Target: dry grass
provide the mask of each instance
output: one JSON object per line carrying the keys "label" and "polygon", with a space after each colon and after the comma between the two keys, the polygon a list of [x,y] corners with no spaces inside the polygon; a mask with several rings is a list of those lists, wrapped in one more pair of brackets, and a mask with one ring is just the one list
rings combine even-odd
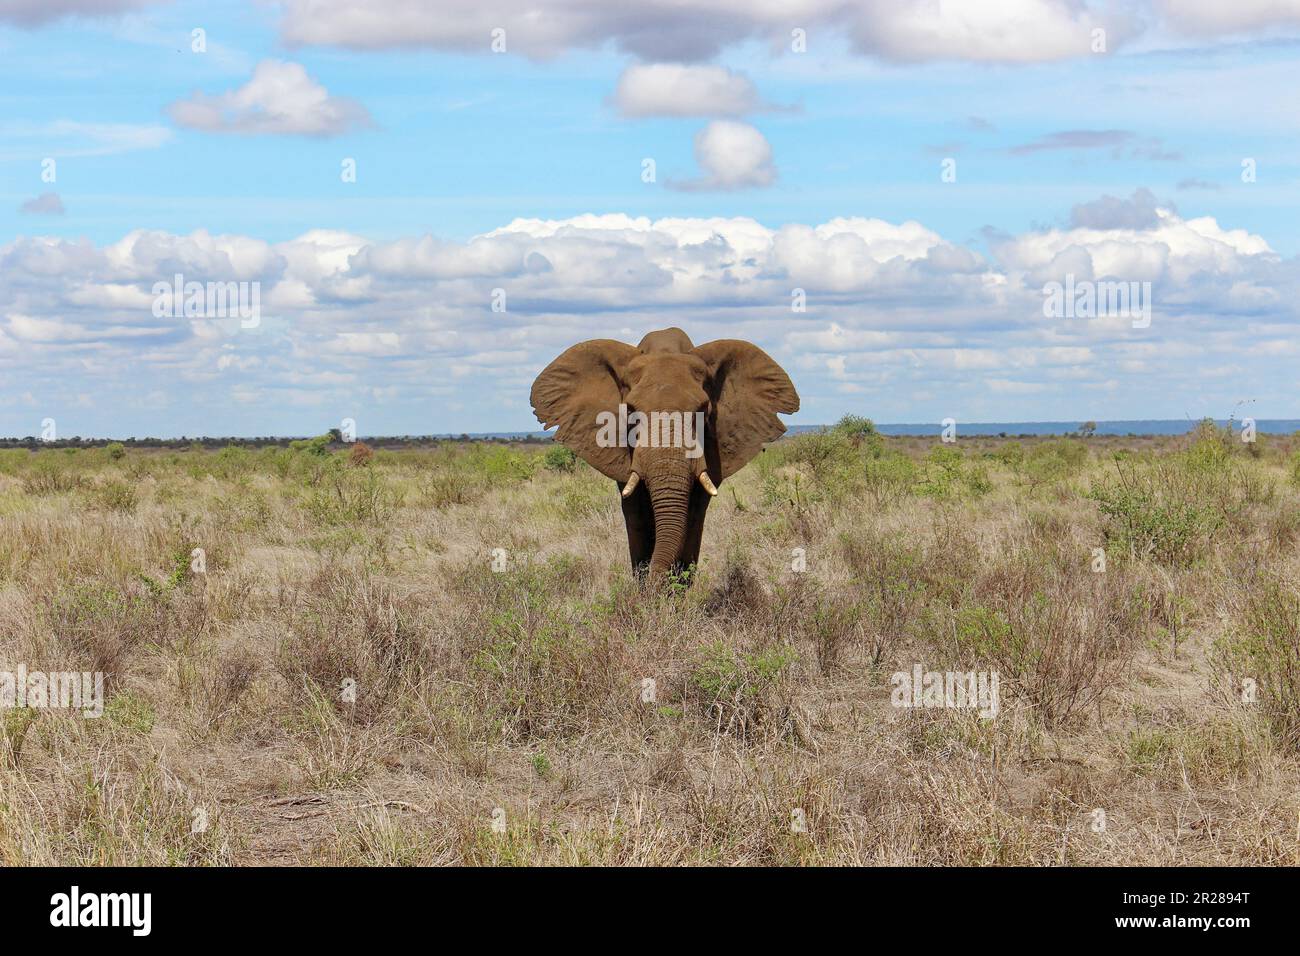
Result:
{"label": "dry grass", "polygon": [[[0,452],[0,669],[99,670],[106,675],[107,709],[98,720],[52,710],[0,710],[0,864],[1299,864],[1300,762],[1300,525],[1291,439],[1248,450],[1209,430],[1185,439],[965,440],[955,449],[919,440],[883,440],[859,430],[785,440],[727,484],[712,507],[694,587],[646,595],[631,582],[614,487],[585,467],[535,449],[480,446],[334,453],[312,442],[292,450]],[[1002,708],[991,721],[966,710],[892,708],[890,675],[921,663],[927,670],[998,671]],[[1105,548],[1106,572],[1094,573],[1094,548]]]}

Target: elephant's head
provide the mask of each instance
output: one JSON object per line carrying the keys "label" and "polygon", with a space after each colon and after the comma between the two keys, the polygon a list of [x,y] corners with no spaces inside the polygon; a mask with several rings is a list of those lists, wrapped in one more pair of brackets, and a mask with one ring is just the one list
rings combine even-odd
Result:
{"label": "elephant's head", "polygon": [[691,497],[697,485],[709,494],[786,429],[776,414],[797,412],[800,400],[787,374],[762,349],[741,340],[718,340],[695,348],[684,331],[674,328],[648,334],[637,347],[609,339],[587,340],[568,349],[539,374],[530,396],[537,417],[544,427],[558,426],[556,438],[605,475],[619,483],[625,499],[646,494],[653,514],[653,553],[649,561],[652,577],[664,573],[682,554]]}

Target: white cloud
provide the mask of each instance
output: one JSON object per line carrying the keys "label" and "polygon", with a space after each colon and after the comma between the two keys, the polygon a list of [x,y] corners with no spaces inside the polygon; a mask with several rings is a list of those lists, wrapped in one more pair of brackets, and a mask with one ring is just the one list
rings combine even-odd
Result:
{"label": "white cloud", "polygon": [[333,136],[370,123],[369,113],[357,102],[343,97],[331,96],[326,88],[311,78],[301,64],[267,59],[257,65],[250,80],[243,87],[217,95],[196,92],[188,99],[172,103],[168,113],[178,125],[210,132],[320,136]]}
{"label": "white cloud", "polygon": [[702,174],[699,178],[682,182],[669,182],[670,187],[687,190],[727,190],[769,186],[776,181],[777,172],[772,160],[771,146],[761,132],[749,124],[730,120],[714,120],[696,135],[694,145],[695,158]]}
{"label": "white cloud", "polygon": [[44,192],[39,196],[25,202],[19,207],[19,211],[24,214],[47,215],[63,215],[66,211],[58,192]]}
{"label": "white cloud", "polygon": [[27,27],[36,26],[68,16],[91,17],[112,16],[147,6],[160,0],[5,0],[0,6],[0,21],[6,21]]}
{"label": "white cloud", "polygon": [[1277,260],[1265,239],[1242,230],[1224,230],[1212,216],[1184,220],[1167,208],[1154,209],[1155,224],[1145,228],[1091,228],[1082,226],[1029,233],[997,246],[997,256],[1006,266],[1030,276],[1034,282],[1062,278],[1067,271],[1082,279],[1121,278],[1127,280],[1168,280],[1175,285],[1191,282],[1199,275],[1231,276],[1245,274],[1260,261]]}
{"label": "white cloud", "polygon": [[1045,390],[1047,386],[1042,383],[1028,382],[996,378],[985,379],[988,389],[996,393],[1017,395],[1030,394],[1036,394]]}
{"label": "white cloud", "polygon": [[[73,383],[102,407],[115,387],[185,389],[187,403],[216,407],[238,399],[250,434],[274,431],[270,419],[288,407],[354,410],[360,396],[430,412],[426,430],[461,428],[489,413],[526,426],[528,387],[537,370],[572,342],[600,335],[635,341],[649,329],[679,324],[698,341],[727,336],[755,340],[792,371],[814,421],[832,420],[849,407],[885,420],[923,420],[940,401],[960,420],[979,420],[979,403],[1036,395],[1035,403],[1096,392],[1145,410],[1151,401],[1181,401],[1198,411],[1209,387],[1290,394],[1294,357],[1259,353],[1258,341],[1285,340],[1300,321],[1300,261],[1280,258],[1259,235],[1158,207],[1156,225],[1035,230],[994,245],[992,261],[918,223],[851,217],[770,227],[749,218],[648,218],[609,213],[562,220],[520,219],[462,243],[417,236],[381,241],[321,229],[277,244],[248,236],[135,231],[108,245],[46,237],[21,238],[0,247],[0,372],[13,394],[52,395]],[[1044,319],[1042,288],[1076,253],[1093,273],[1153,280],[1155,309],[1151,328],[1135,332],[1128,323]],[[262,284],[263,323],[251,331],[221,320],[155,318],[150,288],[179,272],[189,281],[252,280]],[[1249,371],[1247,381],[1209,373],[1236,363]],[[507,311],[492,312],[492,291],[507,291]],[[806,311],[793,311],[791,291],[806,291]],[[999,407],[1001,420],[1015,420],[1015,404]],[[453,400],[465,408],[448,420]]]}
{"label": "white cloud", "polygon": [[619,79],[614,98],[615,105],[623,115],[631,117],[665,116],[674,117],[701,116],[739,116],[765,108],[752,82],[745,76],[720,66],[690,65],[674,63],[634,64],[627,67]]}
{"label": "white cloud", "polygon": [[1108,51],[1138,32],[1129,17],[1102,14],[1097,5],[1069,0],[998,0],[994,3],[966,2],[951,0],[865,0],[850,14],[851,34],[858,50],[901,61],[948,60],[987,62],[1039,62],[1091,55],[1094,29],[1104,29]]}
{"label": "white cloud", "polygon": [[1216,0],[1157,0],[1157,8],[1167,23],[1176,30],[1195,36],[1223,36],[1300,25],[1300,0],[1235,0],[1231,4]]}
{"label": "white cloud", "polygon": [[633,5],[587,0],[547,3],[540,0],[497,0],[468,7],[448,0],[374,0],[362,6],[350,0],[288,0],[280,28],[288,44],[317,44],[363,49],[417,47],[488,53],[492,29],[506,30],[507,51],[533,58],[550,58],[575,49],[593,49],[609,44],[646,60],[702,61],[726,48],[756,39],[788,51],[794,25],[807,30],[812,45],[828,46],[844,35],[858,52],[900,61],[946,59],[988,62],[1034,62],[1091,54],[1091,31],[1099,26],[1107,30],[1107,49],[1111,51],[1140,32],[1142,22],[1099,0],[1002,0],[996,3],[953,0],[803,0],[793,3],[764,0],[743,4],[728,0],[700,0],[688,5],[671,0],[647,0]]}

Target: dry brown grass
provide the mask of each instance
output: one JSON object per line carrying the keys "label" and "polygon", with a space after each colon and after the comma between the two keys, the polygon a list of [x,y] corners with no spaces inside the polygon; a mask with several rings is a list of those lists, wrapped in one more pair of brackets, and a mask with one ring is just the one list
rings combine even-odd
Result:
{"label": "dry brown grass", "polygon": [[[466,447],[328,455],[309,447],[259,452],[0,452],[0,669],[99,670],[107,676],[107,709],[98,720],[58,711],[0,711],[0,865],[68,864],[1266,864],[1299,863],[1300,536],[1290,440],[1274,439],[1256,456],[1214,439],[1093,439],[1079,447],[1040,441],[962,440],[957,457],[918,439],[852,442],[835,435],[781,442],[729,483],[711,509],[695,586],[659,596],[631,583],[614,487],[585,467],[548,469],[537,449]],[[929,670],[997,670],[1002,709],[991,721],[966,710],[892,708],[890,675],[919,663]],[[1132,497],[1117,497],[1113,452],[1127,447],[1132,458]],[[1096,547],[1106,548],[1106,573],[1091,570]],[[795,548],[804,549],[807,573],[791,571]],[[192,549],[203,548],[206,570],[191,570]]]}

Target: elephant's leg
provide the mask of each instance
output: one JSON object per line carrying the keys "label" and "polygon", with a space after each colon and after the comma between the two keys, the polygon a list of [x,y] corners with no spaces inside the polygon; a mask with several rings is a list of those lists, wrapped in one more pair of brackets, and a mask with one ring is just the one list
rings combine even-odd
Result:
{"label": "elephant's leg", "polygon": [[654,548],[655,539],[653,515],[649,494],[643,482],[627,499],[620,498],[627,531],[630,558],[634,576],[643,577],[649,566]]}
{"label": "elephant's leg", "polygon": [[686,531],[681,555],[674,567],[680,574],[692,565],[698,566],[705,517],[711,498],[698,484],[692,490],[689,506]]}

